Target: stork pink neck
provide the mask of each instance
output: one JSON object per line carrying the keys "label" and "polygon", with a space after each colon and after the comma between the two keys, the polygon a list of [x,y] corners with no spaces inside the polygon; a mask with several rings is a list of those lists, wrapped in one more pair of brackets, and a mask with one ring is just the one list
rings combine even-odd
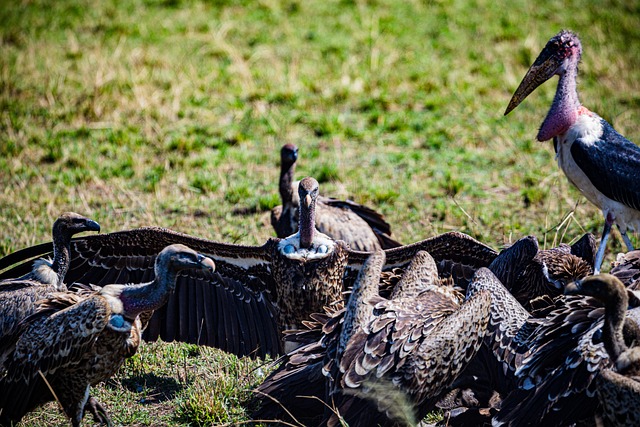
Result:
{"label": "stork pink neck", "polygon": [[584,114],[583,110],[589,112],[586,108],[582,107],[578,98],[576,83],[577,71],[577,61],[572,61],[560,76],[556,92],[553,103],[542,125],[539,130],[537,137],[538,141],[545,141],[564,133],[577,121],[579,115]]}

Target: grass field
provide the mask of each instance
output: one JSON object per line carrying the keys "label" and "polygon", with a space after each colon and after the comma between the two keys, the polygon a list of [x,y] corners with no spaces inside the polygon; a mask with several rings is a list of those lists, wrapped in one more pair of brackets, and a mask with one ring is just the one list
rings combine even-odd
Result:
{"label": "grass field", "polygon": [[[323,194],[353,199],[384,212],[397,239],[409,243],[451,230],[466,232],[497,249],[527,234],[536,235],[543,247],[576,240],[585,232],[601,233],[602,215],[571,187],[555,163],[552,144],[535,142],[535,136],[554,95],[555,80],[544,85],[506,118],[502,114],[517,84],[548,39],[564,27],[579,33],[584,49],[579,88],[583,105],[603,116],[632,141],[640,142],[640,3],[630,0],[556,2],[515,0],[505,5],[490,0],[376,1],[106,0],[0,1],[0,255],[49,238],[51,224],[61,211],[73,210],[98,220],[105,232],[153,224],[220,241],[260,245],[274,233],[269,224],[269,210],[280,202],[277,193],[279,147],[286,142],[300,146],[298,177],[312,175],[320,181]],[[237,422],[247,419],[240,401],[265,372],[258,362],[237,359],[205,347],[145,344],[114,380],[96,390],[117,423],[127,425],[201,425]],[[33,415],[28,425],[65,423],[51,406]],[[610,245],[606,265],[622,247],[618,234]]]}

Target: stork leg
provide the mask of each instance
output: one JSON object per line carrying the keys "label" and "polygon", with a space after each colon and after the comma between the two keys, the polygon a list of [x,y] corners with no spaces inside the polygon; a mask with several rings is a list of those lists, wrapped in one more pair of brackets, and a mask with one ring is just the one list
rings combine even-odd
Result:
{"label": "stork leg", "polygon": [[608,213],[606,216],[605,223],[601,240],[599,245],[594,264],[594,274],[599,274],[600,270],[603,260],[607,242],[610,234],[611,228],[613,222],[613,218]]}
{"label": "stork leg", "polygon": [[624,242],[627,248],[627,251],[633,251],[634,249],[633,245],[631,241],[626,232],[626,228],[624,231],[621,229],[619,225],[618,226],[619,229]]}

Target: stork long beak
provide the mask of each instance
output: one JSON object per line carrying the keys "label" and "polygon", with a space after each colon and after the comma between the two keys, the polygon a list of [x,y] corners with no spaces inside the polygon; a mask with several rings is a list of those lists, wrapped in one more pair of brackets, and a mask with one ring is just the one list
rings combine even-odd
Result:
{"label": "stork long beak", "polygon": [[555,75],[561,64],[557,57],[552,53],[548,47],[545,47],[529,69],[512,97],[505,111],[504,115],[506,115],[514,109],[530,94],[538,87]]}
{"label": "stork long beak", "polygon": [[565,286],[564,290],[564,294],[567,295],[576,295],[580,294],[582,287],[582,280],[577,280],[575,281],[570,283]]}

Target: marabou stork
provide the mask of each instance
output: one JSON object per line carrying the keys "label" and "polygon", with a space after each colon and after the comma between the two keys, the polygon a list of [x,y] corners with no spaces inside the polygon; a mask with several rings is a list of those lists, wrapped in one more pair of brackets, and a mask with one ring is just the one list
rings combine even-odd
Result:
{"label": "marabou stork", "polygon": [[627,228],[636,229],[640,226],[640,148],[617,132],[608,122],[581,105],[576,88],[576,81],[582,50],[580,41],[576,34],[564,30],[551,38],[526,74],[512,98],[505,112],[505,116],[540,85],[556,74],[560,77],[553,103],[537,135],[539,142],[553,138],[558,164],[572,184],[591,202],[601,209],[605,218],[605,223],[594,266],[596,275],[600,270],[612,224],[617,224],[628,250],[634,248],[626,233]]}

